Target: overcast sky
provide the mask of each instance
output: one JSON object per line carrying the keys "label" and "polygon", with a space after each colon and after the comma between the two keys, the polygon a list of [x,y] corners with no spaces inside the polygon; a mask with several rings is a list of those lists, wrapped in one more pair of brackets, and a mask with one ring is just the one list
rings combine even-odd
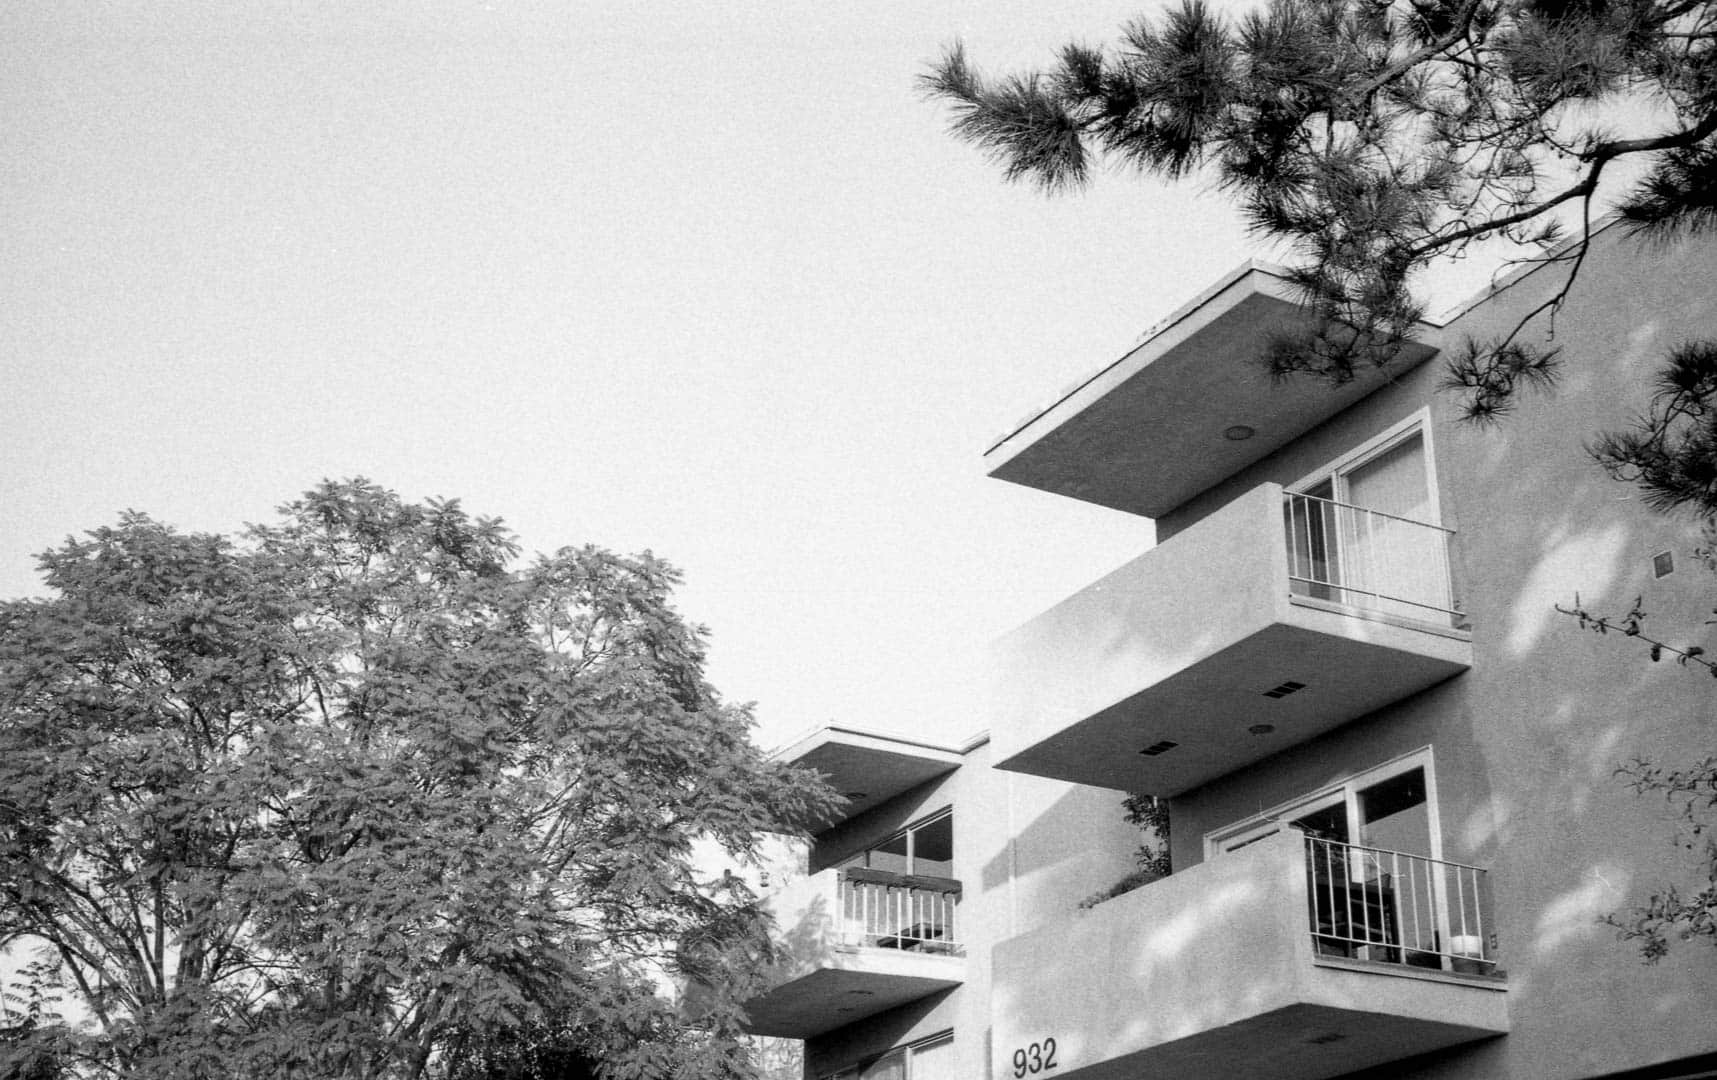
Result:
{"label": "overcast sky", "polygon": [[507,520],[530,551],[586,542],[664,555],[688,576],[678,606],[712,631],[711,677],[730,700],[755,700],[765,744],[832,721],[954,740],[986,727],[977,663],[984,643],[1150,545],[1150,523],[985,479],[980,454],[1010,424],[1134,343],[1139,333],[1260,248],[1217,195],[1115,175],[1083,195],[1053,199],[1008,184],[917,95],[913,79],[946,42],[962,37],[981,67],[1046,61],[1067,38],[1099,42],[1142,8],[1138,1],[697,3],[11,3],[0,7],[0,207],[7,237],[0,286],[0,598],[38,593],[34,554],[132,507],[187,529],[234,531],[325,477],[365,475],[414,499],[438,494]]}

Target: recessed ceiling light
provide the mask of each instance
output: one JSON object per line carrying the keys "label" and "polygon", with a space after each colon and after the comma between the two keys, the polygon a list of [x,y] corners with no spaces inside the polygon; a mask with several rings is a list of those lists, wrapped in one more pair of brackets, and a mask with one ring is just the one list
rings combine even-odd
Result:
{"label": "recessed ceiling light", "polygon": [[1231,441],[1244,441],[1254,436],[1256,432],[1253,427],[1242,424],[1238,424],[1226,428],[1223,432],[1224,438]]}

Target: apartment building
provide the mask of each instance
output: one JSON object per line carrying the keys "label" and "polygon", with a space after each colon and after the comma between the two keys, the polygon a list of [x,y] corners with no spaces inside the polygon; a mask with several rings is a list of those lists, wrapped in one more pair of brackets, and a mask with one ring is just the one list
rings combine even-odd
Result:
{"label": "apartment building", "polygon": [[[1717,696],[1707,672],[1649,658],[1636,640],[1584,632],[1556,604],[1624,612],[1638,597],[1655,631],[1688,643],[1706,638],[1717,581],[1694,557],[1696,525],[1643,507],[1635,489],[1605,477],[1582,448],[1597,431],[1623,426],[1647,404],[1649,374],[1669,346],[1717,333],[1717,248],[1702,242],[1647,248],[1610,229],[1601,233],[1553,327],[1539,318],[1528,337],[1562,349],[1562,382],[1492,427],[1461,423],[1438,356],[1505,332],[1564,286],[1565,266],[1520,272],[1440,325],[1424,325],[1392,368],[1340,387],[1272,383],[1255,361],[1267,340],[1307,319],[1278,272],[1251,264],[1212,286],[1118,359],[1010,433],[985,454],[990,476],[1156,519],[1158,545],[1005,636],[995,648],[994,700],[973,707],[988,735],[957,747],[830,728],[783,752],[826,773],[851,801],[814,839],[807,874],[773,896],[789,959],[750,1011],[757,1032],[805,1040],[805,1077],[874,1080],[1425,1077],[1541,1078],[1717,1076],[1717,955],[1706,941],[1683,942],[1653,966],[1599,920],[1667,884],[1702,885],[1700,853],[1678,844],[1675,808],[1632,792],[1615,772],[1632,759],[1683,765],[1717,751]],[[1157,793],[1172,805],[1174,874],[1087,908],[1080,902],[1126,874],[1137,838],[1118,805],[1121,791]]]}

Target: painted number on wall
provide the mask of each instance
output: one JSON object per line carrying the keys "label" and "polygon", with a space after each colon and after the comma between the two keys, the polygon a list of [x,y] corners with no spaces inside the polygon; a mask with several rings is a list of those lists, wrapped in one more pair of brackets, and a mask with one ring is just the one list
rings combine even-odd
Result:
{"label": "painted number on wall", "polygon": [[1014,1077],[1019,1078],[1057,1068],[1056,1055],[1057,1047],[1055,1038],[1051,1037],[1038,1042],[1031,1043],[1028,1047],[1016,1049],[1012,1056]]}

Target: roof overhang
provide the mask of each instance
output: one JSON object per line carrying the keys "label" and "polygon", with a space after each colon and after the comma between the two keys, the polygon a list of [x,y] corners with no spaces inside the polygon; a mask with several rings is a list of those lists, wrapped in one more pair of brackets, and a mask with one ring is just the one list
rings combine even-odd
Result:
{"label": "roof overhang", "polygon": [[913,788],[953,771],[962,763],[962,752],[953,748],[849,728],[831,726],[820,729],[773,754],[776,759],[806,766],[822,774],[830,785],[847,798],[846,804],[827,820],[813,823],[813,830],[822,831],[873,808]]}
{"label": "roof overhang", "polygon": [[985,453],[987,475],[1155,519],[1281,447],[1432,356],[1437,349],[1416,340],[1405,341],[1387,366],[1357,371],[1354,378],[1340,386],[1311,376],[1278,380],[1263,363],[1264,351],[1276,340],[1317,330],[1319,323],[1280,268],[1254,262],[1240,268],[1153,329],[1143,343],[1019,425]]}

